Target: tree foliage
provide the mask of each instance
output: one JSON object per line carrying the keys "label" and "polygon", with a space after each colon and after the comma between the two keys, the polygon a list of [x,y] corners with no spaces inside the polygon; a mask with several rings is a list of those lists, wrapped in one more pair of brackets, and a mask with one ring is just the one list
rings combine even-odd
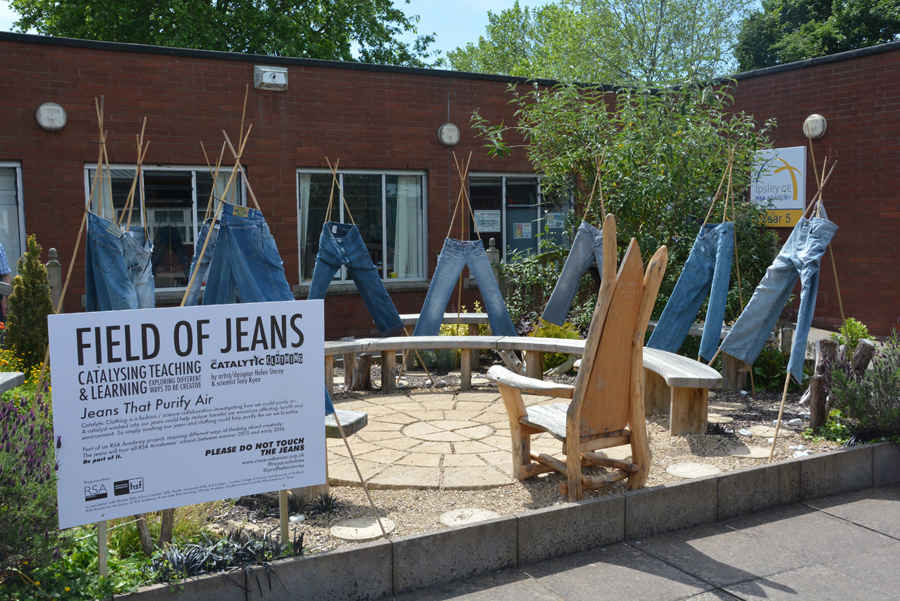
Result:
{"label": "tree foliage", "polygon": [[27,250],[19,259],[17,266],[18,275],[13,279],[13,293],[8,299],[8,318],[3,344],[18,355],[26,369],[42,364],[48,345],[47,316],[54,313],[51,297],[47,269],[40,259],[42,248],[36,241],[36,237],[32,235],[27,238]]}
{"label": "tree foliage", "polygon": [[614,84],[635,84],[657,85],[671,83],[691,73],[704,77],[720,74],[731,66],[729,57],[730,45],[736,33],[736,20],[744,14],[749,0],[569,0],[560,0],[532,10],[518,4],[497,14],[490,13],[486,34],[474,43],[447,53],[451,66],[458,70],[505,74],[525,77]]}
{"label": "tree foliage", "polygon": [[10,0],[10,7],[22,16],[14,25],[20,31],[34,30],[44,35],[140,44],[274,55],[426,67],[425,61],[434,55],[427,48],[435,40],[433,35],[421,36],[411,45],[398,40],[397,36],[407,32],[414,32],[418,17],[408,17],[389,0],[333,0],[326,2],[302,0],[73,0]]}
{"label": "tree foliage", "polygon": [[[623,253],[630,238],[637,238],[646,260],[661,244],[669,247],[669,264],[655,312],[658,316],[676,282],[726,170],[730,154],[734,149],[733,188],[743,300],[746,304],[771,261],[772,233],[761,224],[765,207],[752,203],[744,192],[748,188],[755,151],[772,147],[768,136],[775,122],[757,123],[751,115],[732,111],[731,85],[709,86],[694,81],[661,91],[626,89],[613,96],[598,89],[562,84],[550,89],[535,86],[524,91],[511,87],[514,103],[518,105],[516,125],[490,124],[476,113],[472,123],[485,138],[490,152],[501,157],[516,150],[508,142],[511,129],[525,136],[527,153],[536,170],[543,174],[543,193],[576,198],[576,208],[570,221],[570,240],[588,203],[585,220],[595,224],[603,222],[598,192],[591,198],[591,190],[602,190],[606,211],[616,215],[619,250]],[[733,283],[728,300],[728,316],[733,319],[741,312],[740,299],[736,283],[737,269],[732,270]],[[725,186],[710,215],[711,222],[722,221]],[[598,157],[603,157],[600,183],[595,186]]]}
{"label": "tree foliage", "polygon": [[762,0],[762,9],[754,12],[741,24],[735,54],[742,72],[846,51],[900,39],[900,4],[895,0]]}

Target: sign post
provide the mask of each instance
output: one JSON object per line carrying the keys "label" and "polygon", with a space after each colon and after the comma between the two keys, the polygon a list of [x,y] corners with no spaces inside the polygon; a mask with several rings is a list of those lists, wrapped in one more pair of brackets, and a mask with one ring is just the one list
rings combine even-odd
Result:
{"label": "sign post", "polygon": [[794,227],[801,217],[804,209],[806,194],[805,186],[806,180],[806,147],[800,146],[761,151],[758,152],[751,176],[750,193],[751,199],[768,208],[765,223],[766,227]]}
{"label": "sign post", "polygon": [[59,518],[61,528],[242,495],[321,484],[325,481],[324,392],[324,336],[322,300],[277,302],[55,315],[49,317],[55,434],[60,438],[58,482]]}

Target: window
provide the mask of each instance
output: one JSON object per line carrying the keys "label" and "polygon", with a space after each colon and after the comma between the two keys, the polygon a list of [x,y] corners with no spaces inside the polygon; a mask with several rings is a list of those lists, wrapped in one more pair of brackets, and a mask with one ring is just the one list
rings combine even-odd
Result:
{"label": "window", "polygon": [[[125,205],[135,177],[136,167],[111,166],[108,184],[104,167],[101,194],[90,194],[95,184],[96,166],[90,165],[85,168],[86,193],[91,202],[91,211],[101,216],[121,222],[125,228],[146,225],[154,247],[152,261],[156,290],[186,288],[196,238],[202,223],[207,214],[213,179],[207,168],[142,167],[142,181],[138,184],[133,205],[129,210]],[[227,201],[236,204],[243,204],[243,184],[239,174],[228,193]],[[217,176],[215,198],[220,198],[231,176],[231,168]],[[146,203],[141,203],[142,192]]]}
{"label": "window", "polygon": [[[338,182],[343,190],[347,207],[342,202],[336,185],[332,193],[332,174],[327,171],[299,171],[298,176],[298,210],[301,283],[311,281],[316,262],[320,237],[328,212],[329,199],[333,199],[330,220],[345,223],[355,223],[374,263],[383,279],[420,280],[425,278],[425,176],[420,172],[338,172]],[[334,281],[342,281],[350,279],[343,267],[336,276]]]}
{"label": "window", "polygon": [[7,257],[12,277],[17,274],[17,261],[25,249],[24,216],[22,210],[22,178],[21,167],[17,164],[0,162],[0,241]]}
{"label": "window", "polygon": [[540,178],[535,176],[514,176],[474,175],[470,178],[470,197],[478,234],[470,216],[469,222],[472,239],[482,238],[487,248],[490,238],[494,238],[503,258],[514,252],[537,253],[539,239],[548,237],[560,245],[567,246],[570,242],[565,234],[564,219],[571,207],[571,202],[562,202],[544,195],[540,188]]}

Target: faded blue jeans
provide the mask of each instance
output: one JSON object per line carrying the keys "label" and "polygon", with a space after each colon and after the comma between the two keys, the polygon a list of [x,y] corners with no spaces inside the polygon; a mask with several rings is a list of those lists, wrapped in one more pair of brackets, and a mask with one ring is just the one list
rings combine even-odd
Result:
{"label": "faded blue jeans", "polygon": [[[201,262],[200,261],[199,271],[195,278],[194,273],[198,268],[197,265],[207,237],[210,231],[210,225],[213,219],[209,218],[203,223],[194,246],[194,254],[191,263],[188,281],[190,287],[186,295],[185,306],[197,306],[203,283],[207,278],[209,266],[212,260],[214,253],[219,230],[218,226],[214,227]],[[193,278],[193,284],[191,285],[191,278]]]}
{"label": "faded blue jeans", "polygon": [[759,355],[788,300],[799,277],[801,285],[800,304],[788,370],[797,382],[801,382],[808,335],[814,313],[819,277],[820,260],[838,227],[827,219],[818,217],[813,219],[801,218],[755,291],[745,309],[722,344],[722,351],[748,363],[752,364]]}
{"label": "faded blue jeans", "polygon": [[86,311],[98,311],[145,308],[155,308],[155,288],[151,266],[152,246],[142,228],[137,228],[126,233],[116,223],[89,212],[88,217],[86,252]]}
{"label": "faded blue jeans", "polygon": [[273,237],[270,233],[261,212],[253,209],[224,203],[215,250],[208,269],[207,282],[202,305],[230,304],[236,302],[238,293],[242,302],[263,302],[295,300],[285,277],[283,266]]}
{"label": "faded blue jeans", "polygon": [[699,356],[707,360],[711,359],[718,349],[724,319],[734,248],[734,224],[730,222],[716,224],[708,224],[699,232],[679,279],[648,342],[647,347],[676,353],[683,343],[709,290],[709,301],[701,340]]}
{"label": "faded blue jeans", "polygon": [[602,275],[603,263],[603,244],[602,231],[583,220],[577,231],[568,256],[565,262],[560,276],[542,315],[542,319],[557,325],[562,325],[580,286],[581,279],[595,259]]}
{"label": "faded blue jeans", "polygon": [[446,239],[443,246],[430,286],[413,335],[418,336],[433,336],[438,335],[443,316],[453,290],[464,267],[468,265],[471,274],[475,279],[483,299],[493,336],[518,336],[513,325],[481,240],[465,241]]}
{"label": "faded blue jeans", "polygon": [[329,285],[340,267],[346,265],[350,276],[353,280],[369,312],[382,336],[391,336],[403,330],[404,326],[396,309],[372,260],[358,229],[355,225],[330,221],[324,224],[320,240],[318,253],[308,296],[309,299],[324,299]]}

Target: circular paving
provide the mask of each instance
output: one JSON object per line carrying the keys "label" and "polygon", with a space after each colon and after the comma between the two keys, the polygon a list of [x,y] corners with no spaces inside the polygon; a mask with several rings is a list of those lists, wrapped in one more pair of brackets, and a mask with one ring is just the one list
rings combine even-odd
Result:
{"label": "circular paving", "polygon": [[[511,442],[507,414],[498,392],[427,393],[421,394],[380,396],[340,402],[338,408],[368,412],[370,425],[348,439],[359,467],[371,488],[420,488],[485,489],[514,483],[511,472]],[[336,485],[359,485],[359,479],[342,439],[328,439],[329,481]],[[532,451],[562,458],[560,443],[548,435],[532,436]],[[524,395],[526,405],[559,402],[555,398]]]}

